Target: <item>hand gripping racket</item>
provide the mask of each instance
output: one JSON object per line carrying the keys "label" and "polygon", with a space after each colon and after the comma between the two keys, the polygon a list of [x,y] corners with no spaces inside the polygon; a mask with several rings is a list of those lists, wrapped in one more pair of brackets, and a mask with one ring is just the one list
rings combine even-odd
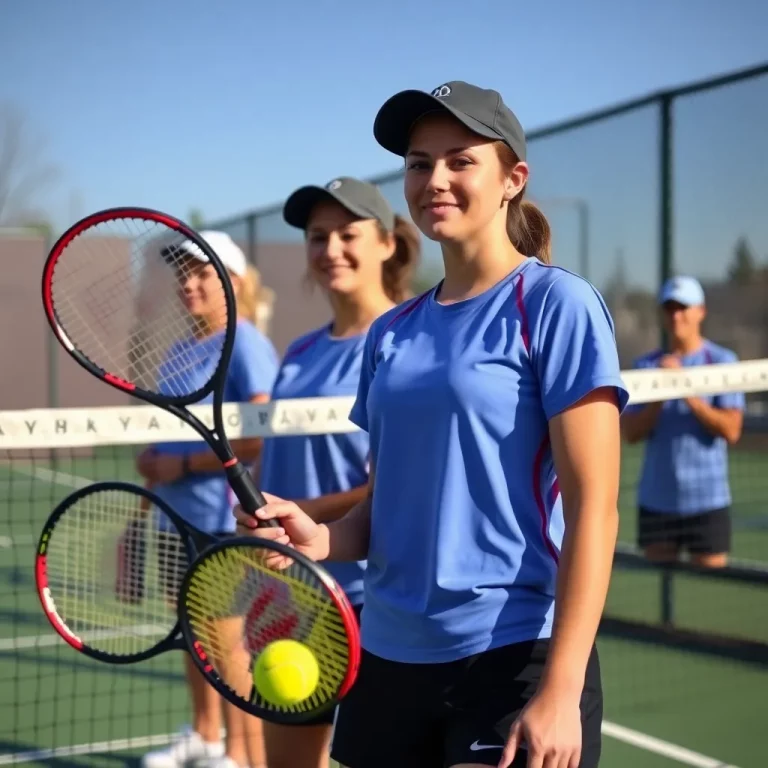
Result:
{"label": "hand gripping racket", "polygon": [[[300,723],[335,705],[353,685],[360,659],[360,642],[356,616],[343,591],[323,568],[291,548],[258,538],[236,538],[217,541],[189,525],[153,492],[130,483],[109,480],[78,489],[62,501],[48,518],[39,540],[36,561],[36,585],[44,612],[57,633],[75,650],[110,665],[138,662],[178,648],[188,651],[205,677],[223,696],[248,713],[278,723]],[[269,643],[285,639],[299,641],[314,657],[319,675],[313,693],[291,704],[276,705],[261,696],[253,682],[253,664]],[[275,553],[291,561],[280,571],[268,566],[268,555]],[[142,546],[131,546],[134,536]]]}
{"label": "hand gripping racket", "polygon": [[[112,386],[172,413],[200,433],[221,462],[233,491],[244,509],[251,513],[267,503],[244,466],[237,460],[225,433],[222,412],[225,382],[237,327],[237,310],[231,279],[223,263],[207,242],[183,222],[171,216],[149,209],[128,207],[105,210],[88,216],[69,228],[54,245],[44,266],[42,294],[47,319],[58,341],[82,368]],[[187,407],[213,395],[213,429],[209,429]]]}

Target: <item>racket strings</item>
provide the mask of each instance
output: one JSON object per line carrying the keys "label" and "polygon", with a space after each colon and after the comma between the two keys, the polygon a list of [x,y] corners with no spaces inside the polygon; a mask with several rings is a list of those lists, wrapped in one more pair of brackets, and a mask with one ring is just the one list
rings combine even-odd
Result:
{"label": "racket strings", "polygon": [[[228,309],[221,280],[210,268],[205,286],[185,292],[196,278],[201,262],[190,257],[190,249],[179,250],[180,235],[162,224],[138,218],[122,218],[94,225],[69,243],[57,261],[52,282],[52,299],[58,322],[77,350],[98,367],[147,391],[178,397],[194,394],[208,381],[218,365],[224,345],[223,335],[204,330],[225,326]],[[193,341],[206,333],[207,337],[203,345]]]}
{"label": "racket strings", "polygon": [[146,651],[172,632],[177,622],[175,601],[188,560],[182,538],[163,515],[165,531],[159,529],[160,520],[147,508],[145,497],[119,490],[104,490],[81,497],[58,520],[50,536],[46,554],[46,570],[49,593],[59,618],[74,635],[95,650],[118,656],[132,656]]}
{"label": "racket strings", "polygon": [[[289,712],[306,712],[314,710],[335,698],[345,678],[349,664],[349,649],[346,629],[338,609],[325,586],[312,572],[296,563],[283,570],[273,570],[262,563],[257,549],[249,547],[229,547],[210,556],[194,570],[185,600],[185,607],[191,629],[220,678],[235,694],[266,710]],[[255,660],[268,644],[279,639],[295,639],[309,648],[317,660],[320,673],[317,687],[309,697],[294,705],[277,706],[265,700],[254,691],[251,673]]]}

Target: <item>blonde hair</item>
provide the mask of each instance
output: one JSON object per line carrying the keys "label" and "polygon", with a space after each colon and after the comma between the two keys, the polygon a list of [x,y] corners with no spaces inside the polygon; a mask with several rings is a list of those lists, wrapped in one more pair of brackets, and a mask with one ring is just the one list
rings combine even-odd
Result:
{"label": "blonde hair", "polygon": [[[529,256],[536,256],[545,264],[552,264],[552,243],[551,228],[545,214],[533,203],[524,199],[525,186],[518,195],[509,202],[507,214],[507,231],[511,242],[520,253]],[[510,173],[519,160],[514,151],[502,142],[496,142],[497,155],[505,173]]]}
{"label": "blonde hair", "polygon": [[236,297],[238,314],[251,322],[266,335],[275,299],[275,292],[270,288],[263,285],[260,273],[253,265],[247,264],[246,273],[239,278],[239,286]]}

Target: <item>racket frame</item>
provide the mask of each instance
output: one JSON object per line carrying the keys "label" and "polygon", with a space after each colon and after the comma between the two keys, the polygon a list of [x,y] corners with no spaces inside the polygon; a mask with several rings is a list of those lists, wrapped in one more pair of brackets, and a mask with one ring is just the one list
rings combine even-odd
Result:
{"label": "racket frame", "polygon": [[37,594],[47,619],[57,633],[75,650],[93,659],[110,664],[132,664],[152,658],[169,650],[187,649],[178,618],[166,637],[147,650],[131,655],[115,655],[91,647],[69,628],[56,609],[56,596],[51,594],[48,584],[47,563],[48,546],[59,522],[76,503],[86,496],[107,491],[122,491],[143,497],[156,506],[167,516],[176,528],[186,552],[188,563],[218,539],[200,531],[186,522],[164,501],[151,491],[136,484],[122,481],[99,481],[74,491],[61,501],[47,519],[38,541],[35,558],[35,579]]}
{"label": "racket frame", "polygon": [[[56,338],[75,361],[91,374],[113,387],[169,412],[193,428],[204,440],[222,464],[231,487],[244,509],[253,512],[267,503],[245,467],[236,457],[225,431],[223,413],[224,386],[234,344],[238,318],[235,298],[229,273],[211,246],[189,226],[177,218],[153,209],[133,206],[122,206],[103,210],[86,216],[63,233],[53,245],[44,265],[42,283],[42,297],[47,320]],[[197,246],[209,260],[222,284],[227,312],[223,346],[217,368],[205,386],[192,393],[178,397],[166,396],[146,390],[96,365],[76,347],[61,324],[55,310],[53,284],[56,265],[68,246],[79,236],[93,227],[107,222],[133,218],[160,224],[174,231]],[[213,429],[212,431],[186,407],[201,400],[211,392],[213,396]],[[277,527],[277,521],[260,521],[260,527]]]}
{"label": "racket frame", "polygon": [[[38,598],[48,621],[59,636],[76,651],[95,660],[112,665],[132,664],[150,659],[168,651],[177,650],[186,651],[205,678],[220,694],[234,705],[248,713],[278,724],[296,724],[313,719],[332,708],[347,694],[357,677],[361,656],[360,634],[356,614],[345,593],[332,576],[320,565],[293,548],[266,539],[245,537],[216,538],[197,529],[184,521],[169,505],[150,490],[136,484],[124,481],[98,481],[85,487],[76,489],[61,501],[47,519],[39,538],[35,559],[35,578]],[[301,567],[309,571],[322,584],[341,618],[348,644],[348,657],[345,675],[336,694],[321,706],[302,712],[284,712],[260,707],[238,696],[220,677],[207,659],[206,649],[197,637],[192,627],[185,596],[189,593],[197,569],[205,566],[208,560],[228,548],[266,550],[292,559]],[[148,649],[132,655],[116,655],[91,647],[69,628],[56,609],[56,596],[51,594],[47,575],[47,557],[48,547],[60,520],[81,498],[105,491],[123,491],[146,499],[168,517],[176,528],[187,554],[189,564],[181,583],[176,607],[177,615],[175,623],[166,636]]]}
{"label": "racket frame", "polygon": [[[238,536],[217,541],[198,555],[188,568],[182,581],[177,606],[181,630],[193,661],[207,681],[228,701],[249,714],[277,724],[298,724],[316,718],[336,706],[347,694],[356,680],[361,658],[361,643],[357,616],[346,594],[333,577],[320,565],[295,549],[275,541],[258,538]],[[222,680],[209,660],[205,649],[192,628],[186,599],[198,569],[205,567],[207,561],[230,548],[268,550],[293,560],[301,567],[309,571],[324,587],[341,618],[348,644],[348,662],[345,676],[336,694],[321,706],[302,712],[284,712],[262,708],[240,697]]]}

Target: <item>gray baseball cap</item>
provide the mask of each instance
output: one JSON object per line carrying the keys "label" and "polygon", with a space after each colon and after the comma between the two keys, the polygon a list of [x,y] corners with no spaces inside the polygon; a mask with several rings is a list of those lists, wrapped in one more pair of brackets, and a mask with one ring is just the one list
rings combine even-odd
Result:
{"label": "gray baseball cap", "polygon": [[349,177],[339,177],[330,182],[324,187],[311,185],[302,187],[291,194],[284,205],[283,218],[289,225],[302,229],[306,229],[312,210],[316,204],[324,200],[334,200],[353,214],[363,219],[377,219],[388,232],[394,231],[395,215],[386,199],[375,185]]}
{"label": "gray baseball cap", "polygon": [[526,142],[524,130],[514,113],[505,105],[500,94],[494,90],[486,89],[458,80],[445,83],[429,92],[414,90],[401,91],[388,99],[380,109],[374,122],[374,136],[381,146],[399,156],[406,156],[410,133],[415,123],[429,113],[442,111],[450,113],[470,130],[481,136],[502,141],[513,150],[520,161],[526,158]]}

